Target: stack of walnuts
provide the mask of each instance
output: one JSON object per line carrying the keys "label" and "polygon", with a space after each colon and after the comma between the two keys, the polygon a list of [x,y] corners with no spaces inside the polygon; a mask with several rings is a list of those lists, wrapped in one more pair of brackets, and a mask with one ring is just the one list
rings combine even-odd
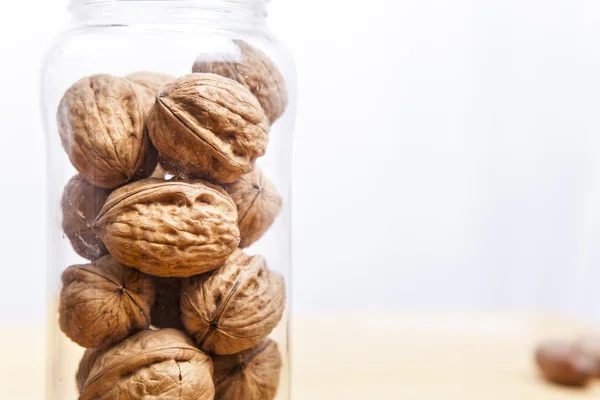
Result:
{"label": "stack of walnuts", "polygon": [[266,152],[270,126],[283,112],[288,101],[282,76],[265,54],[238,40],[239,60],[195,63],[191,74],[176,78],[159,73],[141,72],[122,77],[98,74],[81,79],[68,89],[58,106],[57,121],[62,144],[78,174],[68,182],[62,198],[63,228],[76,253],[93,262],[69,267],[63,272],[59,322],[63,333],[86,350],[76,376],[81,400],[136,399],[172,399],[273,400],[277,391],[282,360],[276,343],[267,338],[282,318],[286,300],[284,278],[269,268],[263,256],[249,256],[242,251],[266,233],[281,209],[281,199],[273,185],[254,164]]}

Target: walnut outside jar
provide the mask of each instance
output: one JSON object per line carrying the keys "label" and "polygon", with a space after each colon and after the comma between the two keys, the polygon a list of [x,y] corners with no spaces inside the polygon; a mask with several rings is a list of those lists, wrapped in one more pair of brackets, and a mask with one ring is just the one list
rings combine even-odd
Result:
{"label": "walnut outside jar", "polygon": [[[104,399],[187,398],[217,399],[290,400],[288,324],[291,263],[290,222],[291,152],[295,113],[296,81],[293,62],[282,44],[266,30],[267,0],[70,0],[71,23],[48,50],[42,68],[43,117],[48,149],[47,182],[48,216],[47,254],[49,315],[46,399],[100,398]],[[152,366],[142,361],[152,353]],[[123,377],[114,365],[128,373]]]}

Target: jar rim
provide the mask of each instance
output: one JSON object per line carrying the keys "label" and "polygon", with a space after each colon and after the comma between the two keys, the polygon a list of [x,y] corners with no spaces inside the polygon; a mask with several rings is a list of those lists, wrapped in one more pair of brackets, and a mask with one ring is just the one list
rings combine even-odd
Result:
{"label": "jar rim", "polygon": [[269,0],[69,0],[68,9],[82,6],[98,4],[130,3],[137,2],[148,2],[159,3],[159,2],[176,4],[174,3],[187,4],[210,5],[212,6],[222,4],[222,5],[237,6],[260,5],[265,5],[271,1]]}

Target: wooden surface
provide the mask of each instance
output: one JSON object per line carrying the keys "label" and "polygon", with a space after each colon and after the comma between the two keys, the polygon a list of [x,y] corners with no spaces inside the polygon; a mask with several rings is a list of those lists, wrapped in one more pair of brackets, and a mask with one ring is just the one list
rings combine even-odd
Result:
{"label": "wooden surface", "polygon": [[[297,318],[293,325],[293,358],[292,363],[294,400],[408,399],[413,400],[438,400],[442,399],[479,400],[555,400],[600,399],[600,384],[594,384],[586,390],[566,389],[546,384],[539,379],[531,360],[532,349],[538,340],[550,337],[569,338],[587,329],[579,323],[559,318],[497,313],[403,313],[395,315],[370,316],[358,314],[354,316],[340,317]],[[43,382],[44,327],[39,324],[19,324],[1,327],[3,357],[0,367],[1,399],[43,400]]]}

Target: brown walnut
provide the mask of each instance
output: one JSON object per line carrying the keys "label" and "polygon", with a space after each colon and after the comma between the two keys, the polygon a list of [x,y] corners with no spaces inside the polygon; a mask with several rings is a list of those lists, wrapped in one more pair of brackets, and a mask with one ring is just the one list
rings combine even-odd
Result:
{"label": "brown walnut", "polygon": [[126,78],[136,84],[139,90],[143,100],[146,113],[150,110],[154,104],[157,93],[162,86],[175,80],[175,77],[167,74],[154,72],[141,71],[127,75]]}
{"label": "brown walnut", "polygon": [[217,400],[274,400],[279,386],[282,359],[277,344],[270,339],[266,339],[258,345],[252,348],[233,355],[213,356],[214,369],[214,378]]}
{"label": "brown walnut", "polygon": [[260,104],[245,87],[234,81],[214,74],[191,74],[179,78],[172,83],[162,87],[158,94],[155,104],[148,117],[148,130],[152,142],[159,152],[160,162],[165,170],[175,175],[204,178],[223,183],[230,183],[252,170],[256,159],[265,153],[268,141],[268,123]]}
{"label": "brown walnut", "polygon": [[288,101],[285,82],[281,73],[268,56],[259,50],[240,40],[236,40],[235,43],[238,48],[237,54],[224,56],[219,60],[204,60],[203,55],[199,56],[191,70],[196,73],[214,73],[236,81],[248,88],[258,100],[271,124],[284,113]]}
{"label": "brown walnut", "polygon": [[545,379],[551,382],[563,385],[572,386],[585,386],[596,373],[596,363],[593,357],[583,351],[573,344],[568,342],[554,341],[550,341],[540,344],[536,350],[535,357],[538,366]]}
{"label": "brown walnut", "polygon": [[239,180],[231,184],[226,185],[225,189],[229,193],[236,205],[238,210],[238,224],[240,231],[240,247],[244,248],[248,247],[258,240],[270,227],[281,210],[282,203],[281,199],[274,186],[263,174],[260,169],[256,168],[253,172],[242,176]]}
{"label": "brown walnut", "polygon": [[182,283],[182,278],[166,278],[153,276],[152,279],[154,284],[156,295],[156,299],[151,311],[151,324],[156,327],[161,328],[174,328],[184,330],[179,303]]}
{"label": "brown walnut", "polygon": [[79,393],[81,391],[97,358],[102,354],[102,350],[90,348],[85,351],[79,364],[78,370],[76,374],[76,383]]}
{"label": "brown walnut", "polygon": [[148,138],[144,128],[144,104],[134,83],[126,79],[109,75],[93,75],[80,80],[67,90],[59,104],[57,116],[58,129],[63,147],[67,153],[71,162],[78,172],[95,185],[104,188],[115,188],[127,182],[149,176],[153,171],[156,164],[157,155]]}
{"label": "brown walnut", "polygon": [[221,354],[233,354],[250,348],[261,342],[278,324],[284,311],[286,298],[284,281],[282,276],[268,269],[263,256],[248,256],[238,249],[220,268],[211,273],[193,277],[184,281],[180,302],[183,321],[187,330],[197,342],[200,348],[210,353]]}
{"label": "brown walnut", "polygon": [[179,399],[214,400],[213,365],[209,357],[195,347],[183,332],[173,329],[163,329],[161,330],[150,330],[138,333],[104,352],[95,362],[81,392],[80,400],[132,400],[147,399],[164,400]]}
{"label": "brown walnut", "polygon": [[205,182],[164,181],[155,179],[147,179],[127,185],[116,190],[111,194],[94,223],[94,229],[112,255],[120,262],[154,276],[171,277],[188,277],[209,271],[221,265],[239,244],[239,230],[237,226],[237,212],[232,199],[221,187]]}
{"label": "brown walnut", "polygon": [[574,345],[580,350],[584,353],[590,356],[595,360],[596,366],[596,376],[600,378],[600,334],[599,332],[587,334],[582,336],[577,339]]}
{"label": "brown walnut", "polygon": [[66,269],[62,275],[62,287],[59,311],[60,315],[59,319],[60,327],[69,338],[84,348],[103,348],[119,341],[136,332],[147,328],[150,323],[150,310],[154,300],[154,290],[150,278],[136,270],[120,265],[109,254],[88,265],[74,265]]}
{"label": "brown walnut", "polygon": [[108,253],[107,249],[92,229],[93,222],[103,206],[111,191],[112,190],[96,187],[80,175],[76,175],[66,184],[61,201],[62,215],[62,224],[63,230],[70,241],[73,248],[79,255],[89,260],[94,260]]}

